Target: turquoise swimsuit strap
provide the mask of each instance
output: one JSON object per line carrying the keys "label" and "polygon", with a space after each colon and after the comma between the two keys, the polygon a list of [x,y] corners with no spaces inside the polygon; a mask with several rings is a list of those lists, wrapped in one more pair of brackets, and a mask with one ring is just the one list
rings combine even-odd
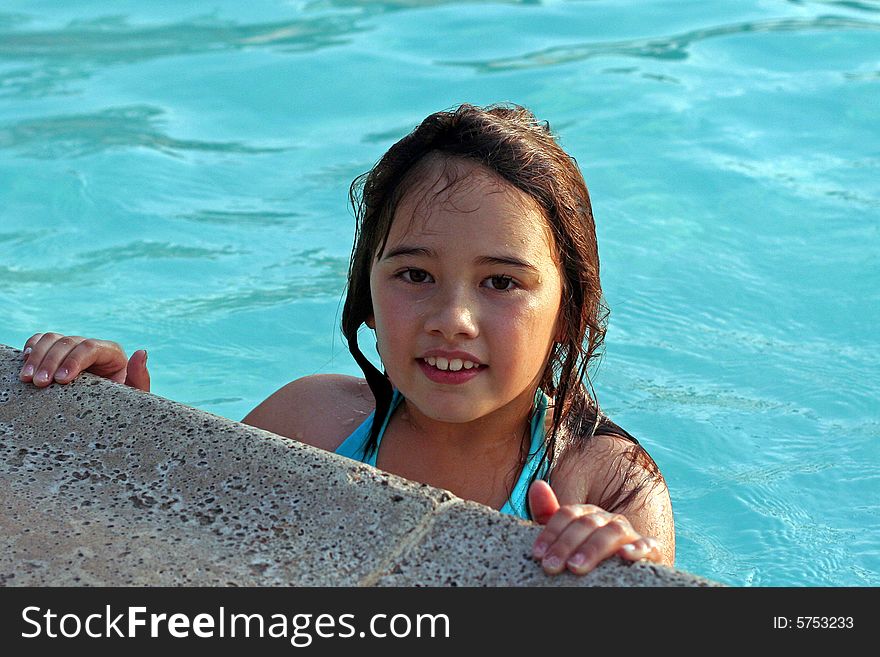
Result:
{"label": "turquoise swimsuit strap", "polygon": [[335,453],[354,459],[375,467],[379,446],[391,417],[402,398],[399,392],[395,387],[388,413],[384,419],[377,440],[376,448],[367,458],[366,453],[367,443],[375,416],[375,409],[335,451]]}
{"label": "turquoise swimsuit strap", "polygon": [[[531,435],[531,442],[527,458],[519,477],[508,499],[499,512],[517,516],[524,519],[529,518],[528,507],[528,489],[533,475],[537,472],[535,479],[547,479],[549,465],[546,460],[542,461],[545,449],[545,434],[544,427],[549,399],[543,391],[539,390],[539,395],[530,425]],[[540,471],[537,467],[541,464]]]}

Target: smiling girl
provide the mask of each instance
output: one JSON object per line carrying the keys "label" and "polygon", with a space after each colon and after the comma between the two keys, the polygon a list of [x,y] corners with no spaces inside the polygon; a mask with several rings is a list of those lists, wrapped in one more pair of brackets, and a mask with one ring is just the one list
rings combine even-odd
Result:
{"label": "smiling girl", "polygon": [[[588,191],[576,163],[559,147],[548,127],[521,106],[462,107],[433,114],[390,149],[373,169],[351,185],[358,220],[341,328],[366,379],[337,375],[313,375],[290,382],[255,408],[242,422],[362,461],[406,478],[448,490],[458,496],[545,525],[532,551],[547,573],[587,573],[608,556],[673,564],[675,547],[672,510],[667,487],[655,463],[634,437],[609,420],[597,407],[588,372],[604,341],[607,312],[602,299],[594,224]],[[128,359],[117,343],[49,333],[29,338],[21,378],[38,386],[68,382],[84,370],[148,391],[150,383],[143,349]],[[357,335],[363,324],[374,330],[383,372],[360,352]]]}

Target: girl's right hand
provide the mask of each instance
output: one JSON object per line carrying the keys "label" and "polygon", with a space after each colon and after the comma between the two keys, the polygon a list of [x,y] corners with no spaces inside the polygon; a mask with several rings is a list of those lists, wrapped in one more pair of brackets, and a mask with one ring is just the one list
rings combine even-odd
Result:
{"label": "girl's right hand", "polygon": [[45,387],[53,382],[67,384],[84,371],[148,392],[150,388],[150,377],[146,367],[147,354],[145,350],[137,350],[128,360],[120,345],[114,342],[73,336],[66,336],[56,333],[38,333],[29,338],[24,346],[25,362],[19,377],[22,382],[31,382],[38,387]]}

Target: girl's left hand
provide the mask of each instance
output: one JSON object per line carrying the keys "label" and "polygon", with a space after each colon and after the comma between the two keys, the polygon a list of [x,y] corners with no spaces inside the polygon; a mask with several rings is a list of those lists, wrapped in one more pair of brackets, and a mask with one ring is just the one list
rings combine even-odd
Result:
{"label": "girl's left hand", "polygon": [[543,568],[547,574],[555,575],[566,569],[577,575],[586,574],[602,561],[614,555],[633,561],[644,559],[660,562],[662,557],[658,542],[654,538],[643,536],[636,531],[625,516],[607,512],[596,505],[580,504],[560,506],[555,493],[545,481],[536,480],[529,489],[529,502],[533,519],[545,527],[537,538],[533,548],[533,557],[540,560]]}

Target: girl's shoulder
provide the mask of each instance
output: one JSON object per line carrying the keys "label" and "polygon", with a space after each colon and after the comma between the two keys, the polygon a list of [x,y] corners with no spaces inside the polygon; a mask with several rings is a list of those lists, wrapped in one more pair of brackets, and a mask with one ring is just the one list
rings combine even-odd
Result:
{"label": "girl's shoulder", "polygon": [[645,449],[636,441],[617,433],[598,433],[585,441],[567,442],[558,455],[551,477],[554,489],[558,488],[560,503],[577,504],[589,503],[605,508],[612,502],[625,500],[630,493],[658,485],[665,488],[665,482],[656,464]]}
{"label": "girl's shoulder", "polygon": [[329,451],[334,451],[345,439],[374,409],[375,403],[371,392],[365,380],[356,377],[334,374],[317,374],[294,380],[276,391],[249,413],[241,422]]}
{"label": "girl's shoulder", "polygon": [[612,463],[631,448],[632,443],[620,436],[596,435],[586,443],[567,442],[558,453],[551,477],[552,484],[561,504],[572,504],[595,503],[596,492],[612,477]]}

